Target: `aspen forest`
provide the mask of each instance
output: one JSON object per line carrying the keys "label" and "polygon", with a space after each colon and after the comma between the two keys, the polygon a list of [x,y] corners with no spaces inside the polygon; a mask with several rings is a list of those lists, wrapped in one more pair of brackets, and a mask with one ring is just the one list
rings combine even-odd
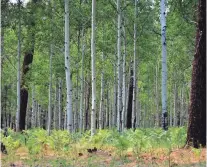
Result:
{"label": "aspen forest", "polygon": [[5,167],[176,167],[206,167],[206,0],[0,0],[1,4],[0,13],[0,54],[1,98],[0,102],[1,116],[1,147],[0,166]]}

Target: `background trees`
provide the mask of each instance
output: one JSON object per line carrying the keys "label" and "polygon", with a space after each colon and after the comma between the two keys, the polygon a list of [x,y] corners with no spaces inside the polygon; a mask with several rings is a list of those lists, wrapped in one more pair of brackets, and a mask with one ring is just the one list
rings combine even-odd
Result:
{"label": "background trees", "polygon": [[[44,128],[48,126],[48,97],[49,85],[51,85],[51,129],[55,128],[53,122],[58,115],[54,113],[59,112],[59,126],[66,127],[66,122],[70,119],[71,127],[79,127],[79,129],[88,130],[93,124],[93,128],[98,128],[99,124],[99,111],[101,106],[102,122],[103,127],[117,128],[121,131],[127,127],[131,128],[133,97],[133,76],[138,79],[134,86],[139,90],[135,93],[134,113],[133,118],[135,122],[134,127],[148,127],[161,126],[161,47],[160,40],[161,36],[160,31],[160,1],[140,0],[135,8],[135,1],[121,0],[118,10],[115,1],[96,1],[96,21],[92,27],[91,16],[92,1],[76,1],[72,0],[68,3],[70,23],[64,21],[65,4],[61,1],[53,1],[53,32],[51,28],[51,7],[47,1],[38,0],[22,4],[22,29],[21,34],[22,48],[21,55],[31,50],[34,56],[32,64],[28,64],[30,69],[24,77],[28,93],[28,101],[26,119],[28,128],[31,122],[29,118],[34,113],[34,120],[40,120],[40,126]],[[188,116],[189,95],[191,79],[191,63],[194,51],[195,21],[196,23],[195,12],[191,9],[195,9],[196,2],[174,1],[169,0],[166,6],[166,24],[167,28],[166,35],[168,56],[167,60],[168,68],[168,77],[166,91],[168,104],[166,109],[169,114],[167,119],[171,126],[182,126],[187,124]],[[17,4],[5,0],[2,4],[2,31],[1,35],[2,41],[2,114],[2,127],[7,126],[14,127],[15,123],[16,101],[16,74],[17,39],[18,21],[19,17],[15,14],[18,10]],[[65,58],[64,55],[64,44],[64,34],[68,32],[67,29],[70,29],[70,38],[67,44],[70,49],[70,65],[66,68],[70,70],[70,74],[67,74],[68,79],[66,83],[66,76],[65,67],[67,60],[68,50]],[[92,28],[96,32],[95,41],[96,48],[94,52],[96,59],[92,62],[91,51],[91,37]],[[49,81],[49,45],[51,41],[51,34],[53,42],[53,58],[51,63],[52,73]],[[70,78],[73,91],[70,92],[70,108],[75,118],[66,114],[68,110],[67,103],[70,88],[67,87]],[[96,92],[92,91],[92,63],[96,68]],[[59,106],[56,110],[57,100],[55,97],[56,93],[56,84],[57,80],[61,81],[58,102]],[[137,53],[134,58],[134,33],[137,29],[136,40],[136,47]],[[96,98],[96,110],[92,104],[92,96]],[[101,72],[104,71],[104,83],[101,79]],[[32,87],[35,95],[32,100]],[[104,89],[101,96],[101,84]],[[104,52],[104,61],[101,57]],[[68,27],[64,30],[65,23]],[[23,57],[21,57],[21,65],[23,61]],[[91,121],[91,113],[94,120]],[[134,30],[134,23],[136,23],[136,27]],[[137,8],[137,15],[134,14]],[[98,106],[101,100],[102,105]],[[134,60],[138,60],[137,64]]]}

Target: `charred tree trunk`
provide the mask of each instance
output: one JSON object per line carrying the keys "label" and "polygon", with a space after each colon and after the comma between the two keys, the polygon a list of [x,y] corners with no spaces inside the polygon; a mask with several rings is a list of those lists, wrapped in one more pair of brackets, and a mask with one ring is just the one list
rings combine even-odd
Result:
{"label": "charred tree trunk", "polygon": [[19,122],[20,128],[19,126],[20,130],[20,131],[25,130],[25,121],[26,115],[27,105],[28,97],[28,93],[27,89],[23,87],[24,88],[21,88],[20,94],[21,98],[20,103],[20,124]]}
{"label": "charred tree trunk", "polygon": [[28,98],[28,91],[26,87],[25,86],[25,76],[29,69],[29,65],[32,63],[33,59],[33,53],[25,53],[23,65],[22,70],[21,87],[20,94],[21,98],[20,99],[20,128],[19,126],[20,130],[20,131],[25,130],[25,122],[27,106]]}
{"label": "charred tree trunk", "polygon": [[132,128],[132,120],[131,122],[132,116],[132,109],[133,95],[133,70],[131,67],[130,72],[130,77],[131,75],[130,79],[129,88],[128,92],[129,90],[128,97],[128,103],[127,112],[127,116],[126,125],[127,129]]}
{"label": "charred tree trunk", "polygon": [[206,1],[204,0],[199,0],[198,9],[198,23],[197,28],[196,45],[195,49],[196,49],[194,57],[192,75],[191,95],[190,100],[190,106],[189,113],[190,111],[187,137],[187,144],[197,148],[201,145],[201,146],[205,146],[206,144],[206,26]]}

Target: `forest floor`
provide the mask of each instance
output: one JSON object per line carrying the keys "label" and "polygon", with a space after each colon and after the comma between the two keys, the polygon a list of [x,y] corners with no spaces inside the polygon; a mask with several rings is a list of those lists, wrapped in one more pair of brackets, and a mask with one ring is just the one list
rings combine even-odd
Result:
{"label": "forest floor", "polygon": [[175,167],[173,166],[182,167],[206,167],[206,148],[199,149],[195,150],[191,148],[185,149],[184,148],[180,149],[175,149],[169,152],[165,149],[160,149],[152,150],[148,152],[144,152],[137,155],[131,152],[126,152],[122,155],[118,156],[114,151],[98,149],[95,152],[89,153],[86,150],[84,153],[78,152],[80,153],[73,153],[66,155],[58,155],[51,149],[46,145],[42,151],[41,155],[34,156],[29,154],[29,152],[26,147],[21,147],[16,150],[13,155],[9,155],[1,154],[1,166],[4,167],[31,167],[29,166],[36,167],[67,167],[71,166],[84,167],[129,167],[166,167]]}
{"label": "forest floor", "polygon": [[160,128],[141,128],[134,130],[127,130],[121,133],[120,134],[116,129],[108,130],[106,129],[97,131],[97,132],[92,138],[89,131],[82,133],[73,133],[69,134],[67,131],[59,130],[53,130],[49,136],[46,130],[38,128],[27,130],[19,133],[15,132],[11,129],[8,129],[8,133],[7,137],[2,136],[1,141],[6,147],[8,154],[0,154],[1,164],[2,167],[176,167],[206,167],[206,148],[201,148],[197,149],[190,147],[184,147],[186,139],[186,127],[171,127],[168,131],[164,131]]}

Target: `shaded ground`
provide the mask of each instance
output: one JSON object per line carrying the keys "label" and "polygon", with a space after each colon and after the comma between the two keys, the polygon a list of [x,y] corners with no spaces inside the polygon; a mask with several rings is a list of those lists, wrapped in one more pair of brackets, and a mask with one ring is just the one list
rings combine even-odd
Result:
{"label": "shaded ground", "polygon": [[136,154],[129,152],[118,153],[113,150],[103,150],[99,149],[92,153],[88,153],[87,150],[82,152],[75,152],[64,155],[58,154],[56,153],[46,145],[45,145],[40,155],[30,155],[27,148],[21,147],[16,150],[13,154],[7,155],[1,155],[2,167],[35,167],[67,167],[71,166],[84,167],[136,167],[152,167],[156,166],[161,167],[170,166],[172,167],[177,166],[182,167],[180,166],[187,167],[206,167],[206,148],[200,149],[194,149],[190,148],[186,149],[176,149],[171,151],[164,149],[149,150],[149,151],[144,153]]}

